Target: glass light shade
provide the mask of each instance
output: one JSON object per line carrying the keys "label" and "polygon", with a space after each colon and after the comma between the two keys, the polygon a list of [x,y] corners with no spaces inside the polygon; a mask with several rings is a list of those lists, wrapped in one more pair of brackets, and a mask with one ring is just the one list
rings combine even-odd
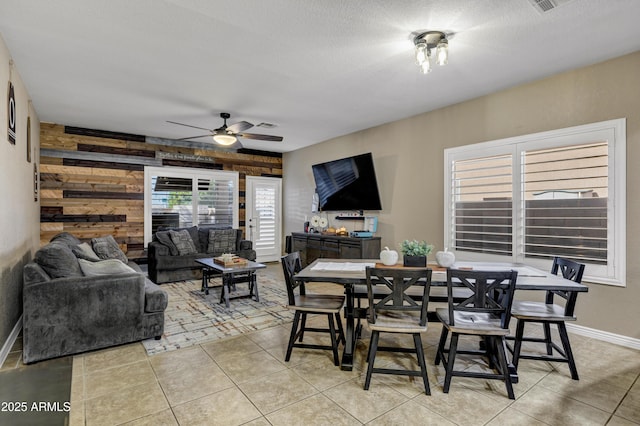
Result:
{"label": "glass light shade", "polygon": [[218,144],[226,146],[234,144],[237,140],[236,136],[227,134],[215,134],[217,135],[213,135],[213,140]]}
{"label": "glass light shade", "polygon": [[448,62],[448,42],[445,38],[438,43],[438,44],[436,48],[436,62],[440,65],[446,65]]}
{"label": "glass light shade", "polygon": [[415,53],[416,57],[416,61],[418,65],[422,65],[427,59],[427,55],[426,50],[427,46],[425,42],[421,42],[417,44],[416,43],[416,48]]}
{"label": "glass light shade", "polygon": [[420,65],[422,73],[425,74],[429,73],[432,69],[431,65],[430,56],[427,56],[427,59]]}

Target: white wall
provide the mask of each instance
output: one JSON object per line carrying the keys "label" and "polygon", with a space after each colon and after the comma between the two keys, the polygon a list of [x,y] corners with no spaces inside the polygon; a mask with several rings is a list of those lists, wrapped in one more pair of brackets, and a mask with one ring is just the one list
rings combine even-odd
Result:
{"label": "white wall", "polygon": [[[22,312],[22,266],[31,259],[39,244],[40,225],[39,221],[40,209],[39,202],[34,201],[34,183],[33,172],[34,164],[38,164],[39,156],[39,140],[40,124],[33,108],[30,109],[28,93],[19,75],[19,64],[14,64],[10,71],[10,53],[0,35],[0,225],[0,350],[19,319]],[[16,132],[17,138],[15,145],[8,142],[7,123],[8,118],[7,103],[8,83],[10,75],[14,88],[17,110]],[[31,115],[31,163],[27,162],[26,136],[27,118]]]}

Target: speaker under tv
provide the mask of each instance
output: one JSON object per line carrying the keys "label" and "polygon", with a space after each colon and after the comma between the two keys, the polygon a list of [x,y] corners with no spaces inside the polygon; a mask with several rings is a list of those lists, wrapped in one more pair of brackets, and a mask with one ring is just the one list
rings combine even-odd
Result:
{"label": "speaker under tv", "polygon": [[382,208],[373,161],[371,152],[313,165],[312,169],[319,201],[319,211],[350,211],[381,210]]}

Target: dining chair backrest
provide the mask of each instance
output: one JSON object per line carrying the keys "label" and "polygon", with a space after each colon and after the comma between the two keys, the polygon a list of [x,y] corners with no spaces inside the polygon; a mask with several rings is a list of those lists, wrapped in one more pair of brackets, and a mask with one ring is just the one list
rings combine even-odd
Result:
{"label": "dining chair backrest", "polygon": [[[556,275],[560,272],[562,276],[566,279],[573,281],[577,283],[581,283],[585,267],[585,265],[571,260],[559,257],[554,257],[551,272],[551,274]],[[577,296],[577,292],[558,291],[548,291],[546,294],[546,298],[545,303],[550,304],[554,303],[553,299],[556,295],[566,300],[565,309],[565,315],[569,316],[573,316]]]}
{"label": "dining chair backrest", "polygon": [[[375,323],[377,312],[381,310],[390,311],[415,311],[420,313],[419,318],[419,325],[424,326],[427,320],[427,309],[432,270],[428,269],[380,268],[367,267],[366,272],[369,306],[369,321]],[[377,285],[385,285],[391,292],[381,299],[375,301],[374,287]],[[422,297],[416,301],[415,293],[413,296],[406,292],[413,286],[419,286],[422,290]]]}
{"label": "dining chair backrest", "polygon": [[294,252],[281,257],[281,261],[286,285],[289,305],[294,306],[295,304],[295,290],[298,286],[301,295],[305,295],[305,288],[304,283],[305,282],[293,279],[295,274],[302,270],[299,252]]}
{"label": "dining chair backrest", "polygon": [[[452,269],[447,270],[447,286],[449,317],[450,325],[455,326],[455,311],[462,311],[469,314],[490,314],[501,319],[501,328],[508,328],[511,314],[511,310],[517,277],[517,271],[487,271]],[[454,288],[467,288],[472,292],[465,300],[454,301]]]}

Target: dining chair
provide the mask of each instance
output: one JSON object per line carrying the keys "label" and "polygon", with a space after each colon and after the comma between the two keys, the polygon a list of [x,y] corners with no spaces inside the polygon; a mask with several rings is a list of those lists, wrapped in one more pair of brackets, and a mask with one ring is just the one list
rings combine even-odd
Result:
{"label": "dining chair", "polygon": [[[453,376],[502,380],[505,384],[509,399],[515,399],[511,377],[506,360],[505,338],[509,333],[510,312],[517,279],[517,271],[484,271],[448,269],[447,276],[448,307],[436,309],[436,313],[443,325],[435,362],[436,366],[442,361],[446,371],[443,392],[448,393]],[[496,366],[497,372],[490,371],[454,370],[457,354],[480,354],[488,356],[488,367],[493,370]],[[459,335],[477,336],[483,339],[479,349],[458,349]],[[461,286],[469,290],[471,295],[463,301],[454,300],[454,289]],[[446,345],[449,332],[451,335],[448,349]]]}
{"label": "dining chair", "polygon": [[[345,301],[345,295],[306,294],[305,283],[295,279],[294,275],[302,269],[299,252],[293,252],[281,258],[287,291],[289,308],[295,310],[294,317],[286,354],[285,361],[289,361],[294,347],[312,349],[332,350],[335,366],[339,365],[338,346],[339,341],[346,343],[340,313]],[[331,345],[303,344],[304,332],[330,333],[331,339]],[[328,317],[328,328],[307,327],[307,315],[324,315]]]}
{"label": "dining chair", "polygon": [[[574,311],[578,292],[556,291],[546,291],[545,302],[525,301],[513,301],[512,315],[517,321],[513,348],[509,347],[512,353],[512,363],[517,368],[520,359],[542,360],[568,363],[572,380],[579,380],[578,373],[567,333],[565,321],[576,321]],[[585,265],[571,260],[555,257],[552,266],[551,273],[557,275],[559,271],[564,278],[580,283],[584,272]],[[531,342],[544,343],[546,347],[546,355],[531,353],[522,353],[522,342]],[[543,327],[544,337],[524,336],[524,328],[526,323],[540,323]],[[552,340],[551,330],[551,324],[556,324],[562,347]],[[554,295],[564,300],[564,307],[554,303]],[[560,356],[554,356],[554,348]]]}
{"label": "dining chair", "polygon": [[[369,307],[369,312],[367,321],[371,334],[368,357],[368,364],[364,388],[368,391],[373,373],[414,376],[422,378],[426,394],[430,396],[430,390],[420,333],[427,332],[427,313],[428,297],[432,273],[431,269],[372,268],[368,266],[366,273]],[[412,353],[416,354],[417,359],[420,370],[405,370],[374,367],[377,351]],[[379,346],[380,333],[408,334],[412,335],[415,348],[410,348],[395,346]],[[378,300],[376,296],[375,287],[382,284],[389,291],[386,296]],[[416,300],[415,296],[409,294],[412,289],[419,289],[422,295],[420,300]]]}

